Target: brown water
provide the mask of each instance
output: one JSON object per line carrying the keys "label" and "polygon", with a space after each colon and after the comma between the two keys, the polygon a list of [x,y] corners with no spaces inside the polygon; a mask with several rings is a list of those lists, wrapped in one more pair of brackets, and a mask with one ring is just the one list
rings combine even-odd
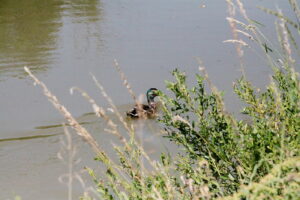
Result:
{"label": "brown water", "polygon": [[[23,70],[23,66],[29,66],[38,77],[45,82],[50,89],[61,101],[95,136],[103,147],[109,152],[114,138],[103,131],[103,122],[89,114],[91,107],[80,95],[69,95],[69,89],[73,86],[79,86],[93,96],[101,106],[108,107],[107,103],[95,86],[89,73],[95,74],[122,112],[130,108],[132,101],[114,67],[113,60],[117,59],[137,94],[143,94],[150,86],[164,90],[164,81],[171,79],[170,72],[176,67],[186,71],[191,78],[193,74],[198,72],[198,65],[195,57],[200,57],[204,62],[211,79],[219,89],[227,91],[225,97],[228,109],[232,112],[239,112],[238,100],[233,96],[231,87],[234,80],[240,76],[239,64],[233,44],[225,44],[221,41],[232,38],[230,29],[226,20],[226,1],[184,0],[155,0],[149,1],[133,0],[103,1],[95,0],[1,0],[0,5],[0,160],[0,199],[11,199],[18,194],[24,199],[67,199],[67,187],[58,181],[58,177],[67,172],[67,166],[56,157],[61,145],[63,130],[59,125],[64,120],[42,94],[41,90],[33,86]],[[286,14],[291,15],[287,1],[258,0],[248,1],[245,5],[250,16],[264,24],[263,32],[275,42],[274,18],[257,9],[256,5],[274,8],[278,5]],[[250,80],[254,81],[257,86],[262,86],[267,82],[270,70],[266,65],[262,53],[254,48],[245,49],[246,72]],[[172,152],[175,148],[159,136],[159,126],[152,120],[132,122],[139,127],[138,135],[143,140],[148,151],[157,150],[154,154],[168,147]],[[86,165],[96,167],[90,148],[75,136],[74,142],[79,150],[78,157],[83,160],[75,166],[78,171]],[[74,185],[74,196],[78,197],[83,191],[79,184]],[[82,174],[84,180],[89,180],[88,175]],[[91,183],[87,181],[87,187]]]}

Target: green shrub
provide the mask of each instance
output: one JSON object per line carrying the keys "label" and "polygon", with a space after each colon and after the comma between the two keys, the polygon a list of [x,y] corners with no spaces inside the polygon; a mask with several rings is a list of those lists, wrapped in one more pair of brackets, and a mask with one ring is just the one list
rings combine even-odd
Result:
{"label": "green shrub", "polygon": [[205,79],[197,74],[197,85],[189,89],[186,84],[186,76],[177,70],[173,71],[176,81],[167,83],[167,88],[173,92],[174,98],[163,95],[163,115],[160,120],[164,125],[170,139],[183,146],[190,159],[186,165],[178,164],[178,170],[182,172],[188,177],[193,179],[195,183],[205,182],[205,180],[201,180],[193,170],[187,168],[197,162],[204,160],[208,163],[209,173],[207,176],[212,176],[215,183],[210,185],[210,190],[215,191],[218,187],[218,193],[226,195],[237,191],[241,183],[248,184],[269,173],[273,165],[281,162],[287,158],[295,156],[299,156],[300,132],[300,114],[299,110],[300,100],[300,83],[296,73],[288,69],[285,70],[276,70],[271,83],[265,92],[258,93],[249,82],[242,77],[234,86],[235,93],[239,96],[241,100],[247,104],[243,111],[244,115],[248,116],[248,120],[238,120],[232,115],[226,112],[222,98],[219,92],[212,88],[210,93],[205,92]]}

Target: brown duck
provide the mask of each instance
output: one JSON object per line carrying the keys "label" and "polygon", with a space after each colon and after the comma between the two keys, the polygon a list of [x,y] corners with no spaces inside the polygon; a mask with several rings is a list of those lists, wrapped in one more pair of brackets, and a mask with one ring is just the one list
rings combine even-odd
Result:
{"label": "brown duck", "polygon": [[157,106],[156,102],[154,100],[155,97],[158,96],[158,89],[154,88],[149,88],[151,89],[147,90],[146,94],[148,105],[144,104],[137,105],[125,114],[130,117],[133,118],[149,117],[153,117],[154,116],[156,112]]}

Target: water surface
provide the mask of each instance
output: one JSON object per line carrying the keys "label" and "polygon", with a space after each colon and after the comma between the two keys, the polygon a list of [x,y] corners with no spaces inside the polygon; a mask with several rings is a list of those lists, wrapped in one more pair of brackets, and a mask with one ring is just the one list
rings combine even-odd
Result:
{"label": "water surface", "polygon": [[[1,166],[0,199],[12,199],[16,194],[26,199],[66,199],[67,195],[66,186],[58,182],[58,177],[67,172],[67,166],[57,158],[57,153],[61,147],[61,138],[63,131],[61,124],[63,119],[42,94],[41,90],[32,86],[32,82],[23,71],[23,66],[28,66],[38,76],[85,127],[92,132],[104,149],[111,153],[111,144],[117,139],[103,132],[105,125],[103,121],[89,114],[93,109],[79,94],[69,95],[69,89],[73,86],[79,86],[89,93],[102,107],[110,107],[95,86],[89,73],[94,74],[104,86],[122,113],[131,107],[133,102],[114,68],[114,59],[117,59],[136,93],[143,94],[149,87],[155,87],[165,91],[164,81],[172,78],[169,72],[176,68],[184,70],[191,78],[198,70],[197,56],[202,59],[213,83],[220,89],[225,91],[226,104],[229,111],[238,113],[240,107],[236,98],[232,92],[232,82],[240,76],[239,64],[234,46],[230,44],[224,44],[222,41],[232,38],[231,31],[226,20],[227,8],[225,1],[184,0],[154,0],[150,1],[130,0],[72,0],[2,0],[0,6],[0,131],[0,162]],[[152,120],[130,122],[139,127],[138,135],[148,151],[157,156],[159,151],[169,150],[174,152],[174,147],[165,139],[161,138],[159,126]],[[274,24],[275,18],[258,10],[256,4],[275,9],[277,4],[286,14],[291,15],[287,1],[257,0],[247,2],[245,6],[250,17],[263,24],[262,28],[266,35],[275,41]],[[258,86],[263,86],[268,80],[270,68],[266,66],[263,54],[255,46],[245,50],[246,74]],[[91,150],[82,140],[75,136],[73,139],[79,151],[78,156],[83,161],[76,165],[76,170],[80,170],[86,165],[96,167]],[[82,192],[81,186],[76,183],[74,193],[77,198]],[[82,175],[85,180],[89,180],[88,175]],[[111,112],[112,118],[118,121]]]}

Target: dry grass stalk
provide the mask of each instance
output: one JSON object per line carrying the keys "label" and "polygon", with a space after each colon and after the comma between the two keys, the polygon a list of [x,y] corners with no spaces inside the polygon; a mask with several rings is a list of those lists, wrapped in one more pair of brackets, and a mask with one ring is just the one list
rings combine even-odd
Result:
{"label": "dry grass stalk", "polygon": [[[66,184],[67,184],[68,190],[68,200],[72,200],[73,188],[74,171],[73,170],[73,161],[75,157],[76,153],[76,150],[73,144],[71,135],[66,126],[64,124],[64,130],[66,141],[66,142],[63,140],[61,140],[62,145],[60,146],[62,147],[60,151],[57,155],[60,160],[65,161],[68,166],[68,174],[63,175],[59,177],[59,181],[63,183],[64,183],[64,178],[65,176],[68,180]],[[64,157],[64,154],[66,154],[67,158]],[[67,161],[64,160],[67,159]]]}
{"label": "dry grass stalk", "polygon": [[255,28],[251,25],[247,25],[244,23],[234,18],[230,17],[226,17],[226,20],[231,23],[234,23],[241,26],[246,29],[248,29]]}
{"label": "dry grass stalk", "polygon": [[[292,57],[292,51],[290,46],[288,32],[286,26],[287,26],[286,21],[284,18],[280,18],[280,23],[279,25],[281,29],[282,37],[283,37],[282,40],[283,48],[286,54],[288,60],[291,66],[293,66],[293,63],[295,63],[295,61]],[[282,16],[283,15],[280,9],[279,12]]]}
{"label": "dry grass stalk", "polygon": [[[86,92],[79,88],[75,87],[74,87],[70,89],[72,95],[75,90],[77,91],[85,98],[87,99],[89,103],[91,103],[92,106],[95,113],[97,117],[100,117],[104,119],[107,123],[111,129],[105,129],[105,131],[114,135],[118,137],[120,141],[121,141],[128,151],[132,151],[133,150],[129,144],[125,137],[123,137],[119,131],[118,132],[117,126],[106,114],[105,110],[101,107],[98,106],[94,99],[89,96]],[[122,176],[124,180],[130,181],[123,173],[119,171],[120,176]],[[117,148],[117,146],[113,144],[112,145],[116,150]],[[145,169],[142,164],[142,171],[145,171]],[[134,168],[132,165],[132,169]],[[141,150],[141,147],[137,147],[140,148]]]}
{"label": "dry grass stalk", "polygon": [[246,10],[245,10],[243,5],[241,1],[240,0],[236,0],[238,7],[239,5],[239,10],[243,17],[248,21],[250,21],[250,20],[246,12]]}
{"label": "dry grass stalk", "polygon": [[70,125],[76,132],[79,136],[80,136],[91,146],[95,153],[107,157],[96,141],[85,128],[80,125],[77,121],[65,107],[58,101],[57,97],[52,94],[43,82],[40,81],[37,77],[32,74],[28,67],[25,66],[24,69],[28,74],[34,81],[34,85],[39,85],[43,90],[44,94],[53,105],[64,117]]}
{"label": "dry grass stalk", "polygon": [[[222,42],[225,43],[232,43],[239,44],[243,46],[247,46],[248,48],[249,45],[247,43],[240,39],[239,40],[235,40],[229,39],[231,40],[226,40]],[[238,33],[238,30],[237,31]]]}
{"label": "dry grass stalk", "polygon": [[99,117],[103,118],[111,129],[104,129],[108,132],[118,137],[122,143],[126,144],[127,142],[125,138],[121,135],[116,124],[108,117],[105,111],[102,107],[98,106],[94,99],[87,94],[86,92],[81,89],[77,87],[72,87],[70,90],[71,94],[75,93],[74,92],[74,91],[78,91],[82,96],[88,100],[88,101],[92,106],[95,113],[97,117]]}
{"label": "dry grass stalk", "polygon": [[[44,83],[38,80],[31,72],[28,67],[24,67],[24,69],[34,81],[34,85],[39,85],[43,90],[44,94],[57,110],[63,115],[66,120],[79,136],[85,140],[91,147],[96,154],[102,161],[104,165],[108,168],[113,171],[115,170],[119,171],[120,170],[116,167],[119,166],[113,162],[106,154],[104,150],[101,149],[97,142],[84,127],[81,126],[66,108],[62,105],[60,103],[56,97],[49,90]],[[118,175],[121,175],[120,171],[119,173],[118,171]],[[121,178],[120,176],[117,177]]]}
{"label": "dry grass stalk", "polygon": [[[249,25],[245,26],[246,25],[242,25],[245,29],[250,31],[251,32],[253,37],[252,37],[254,41],[256,41],[263,51],[266,52],[266,47],[267,45],[273,47],[271,46],[275,46],[272,43],[255,25],[252,20],[248,17],[247,13],[241,0],[236,0],[237,4],[238,9],[239,7],[239,12],[240,12],[244,19],[246,19]],[[273,67],[277,65],[277,64],[268,53],[264,53],[264,54]],[[278,52],[277,52],[276,48],[272,49],[272,50],[276,51],[279,57],[282,55]],[[237,20],[234,22],[241,25],[241,23]],[[259,56],[262,54],[260,53],[255,53]],[[238,29],[237,32],[239,32]],[[252,40],[251,37],[250,39]]]}
{"label": "dry grass stalk", "polygon": [[[92,104],[94,110],[97,116],[103,118],[107,123],[110,127],[112,129],[106,129],[104,130],[117,136],[126,148],[127,150],[131,151],[133,150],[129,144],[129,143],[120,133],[117,128],[117,125],[106,115],[105,110],[97,105],[94,99],[93,99],[85,92],[81,89],[76,87],[72,87],[74,88],[71,88],[71,95],[75,90],[77,91]],[[142,164],[141,165],[141,175],[146,170]],[[137,145],[137,147],[140,151],[145,153],[142,147]],[[119,174],[126,180],[126,177],[121,173]],[[116,150],[118,146],[113,144],[112,145]],[[141,178],[141,182],[143,178],[143,176],[142,175]],[[130,166],[132,167],[133,170],[134,168],[134,166]],[[128,180],[127,181],[131,181],[129,180]]]}
{"label": "dry grass stalk", "polygon": [[[53,105],[64,117],[70,125],[80,137],[81,137],[90,145],[93,150],[101,160],[104,165],[116,176],[117,183],[113,183],[111,184],[116,184],[121,187],[126,188],[126,184],[124,181],[123,173],[121,172],[125,169],[120,168],[118,164],[114,163],[106,154],[101,148],[96,141],[85,128],[81,126],[66,108],[62,105],[60,103],[56,97],[49,90],[44,83],[37,79],[31,72],[28,67],[24,67],[24,69],[28,74],[34,81],[34,85],[39,85],[43,90],[44,94]],[[80,176],[77,176],[77,179],[80,179]],[[112,181],[114,180],[110,180],[108,181]]]}
{"label": "dry grass stalk", "polygon": [[67,165],[68,169],[68,173],[64,174],[63,174],[58,178],[59,182],[60,182],[67,185],[68,189],[68,200],[72,200],[73,198],[73,184],[76,180],[80,184],[82,188],[84,193],[83,196],[87,197],[89,193],[93,193],[95,196],[99,196],[96,191],[93,187],[89,187],[87,186],[82,178],[81,174],[86,172],[86,170],[75,171],[74,166],[80,162],[80,159],[76,159],[77,152],[77,148],[76,147],[73,143],[72,135],[69,131],[68,127],[64,124],[63,123],[64,131],[64,139],[62,136],[61,141],[61,148],[59,152],[57,153],[57,157],[64,163]]}
{"label": "dry grass stalk", "polygon": [[133,127],[129,127],[124,118],[118,110],[111,98],[109,97],[104,88],[96,78],[93,74],[92,77],[97,87],[99,88],[102,95],[108,102],[112,108],[114,113],[115,113],[120,121],[123,125],[127,131],[127,132],[132,134],[134,131]]}
{"label": "dry grass stalk", "polygon": [[119,65],[119,64],[115,58],[114,63],[117,70],[120,75],[121,78],[123,82],[123,84],[127,89],[129,93],[135,102],[137,105],[138,103],[136,96],[133,91],[131,86],[128,81],[128,80],[125,75],[122,71]]}
{"label": "dry grass stalk", "polygon": [[[118,110],[117,108],[110,97],[109,97],[104,88],[96,78],[96,77],[92,75],[92,77],[97,87],[100,89],[101,93],[103,96],[108,102],[112,108],[114,113],[116,114],[118,118],[125,128],[132,138],[133,137],[134,137],[134,130],[133,126],[129,127],[127,122],[126,122],[124,118]],[[140,151],[141,153],[148,162],[156,171],[159,171],[162,170],[157,167],[156,167],[154,163],[149,156],[142,146],[138,144],[134,139],[133,141],[135,145]],[[140,105],[142,104],[137,104]],[[127,147],[127,142],[126,145]]]}
{"label": "dry grass stalk", "polygon": [[[254,37],[248,33],[244,31],[240,30],[237,30],[237,32],[242,34],[249,38],[250,40],[254,41]],[[247,46],[247,42],[246,45],[244,46]]]}
{"label": "dry grass stalk", "polygon": [[[129,134],[130,132],[131,136],[133,136],[134,130],[133,126],[129,127],[127,122],[126,122],[124,118],[118,110],[117,108],[110,97],[109,97],[104,88],[96,78],[96,77],[92,75],[92,77],[96,85],[100,90],[102,95],[108,102],[112,108],[113,111],[117,116],[120,121],[123,125]],[[123,83],[128,90],[130,94],[136,103],[136,104],[138,107],[139,114],[141,114],[142,118],[147,118],[147,117],[142,111],[142,104],[140,103],[142,100],[142,96],[139,97],[139,100],[137,100],[136,96],[133,91],[125,75],[122,71],[116,59],[115,61],[115,66],[120,75],[122,80],[123,80]],[[144,150],[142,146],[136,143],[136,141],[134,141],[136,146],[138,147],[142,154],[153,168],[153,169],[158,170],[160,169],[158,168],[157,168],[149,156]]]}
{"label": "dry grass stalk", "polygon": [[293,9],[299,23],[300,17],[300,11],[299,6],[296,0],[289,0],[289,2]]}
{"label": "dry grass stalk", "polygon": [[140,95],[138,100],[135,94],[132,89],[131,85],[130,85],[128,80],[124,73],[121,69],[119,65],[119,64],[115,58],[114,63],[117,70],[120,75],[122,82],[123,80],[123,85],[125,86],[135,103],[135,104],[137,107],[138,116],[139,116],[144,119],[148,118],[147,114],[143,112],[142,105],[142,99]]}
{"label": "dry grass stalk", "polygon": [[[243,42],[235,42],[236,44],[236,49],[240,62],[241,72],[244,77],[245,77],[245,73],[243,57],[243,53],[242,46]],[[236,25],[235,21],[231,20],[228,20],[233,36],[232,42],[233,41],[240,41],[240,39],[239,39]],[[235,13],[234,2],[233,4],[232,0],[226,0],[228,8],[229,17],[232,19],[234,19]]]}
{"label": "dry grass stalk", "polygon": [[[241,33],[246,36],[252,41],[256,41],[262,50],[262,51],[266,52],[266,48],[269,46],[273,46],[272,44],[264,35],[255,25],[252,20],[248,17],[247,13],[241,0],[236,0],[236,6],[233,2],[233,0],[226,0],[228,5],[228,7],[229,17],[226,18],[228,21],[231,28],[233,34],[233,38],[232,42],[237,44],[236,45],[236,50],[240,60],[241,66],[241,70],[244,77],[245,77],[244,63],[242,57],[243,54],[242,47],[244,44],[242,41],[241,43],[237,33]],[[247,21],[249,25],[244,24],[246,23],[241,22],[238,20],[234,19],[235,13],[235,6],[237,7],[243,18]],[[277,64],[268,53],[264,53],[264,54],[273,67],[277,65]],[[245,32],[238,29],[237,29],[236,25],[240,25],[246,30],[250,30],[251,34]],[[260,57],[261,53],[255,53]],[[277,52],[279,57],[280,55],[281,54]],[[254,47],[253,50],[255,50]]]}

